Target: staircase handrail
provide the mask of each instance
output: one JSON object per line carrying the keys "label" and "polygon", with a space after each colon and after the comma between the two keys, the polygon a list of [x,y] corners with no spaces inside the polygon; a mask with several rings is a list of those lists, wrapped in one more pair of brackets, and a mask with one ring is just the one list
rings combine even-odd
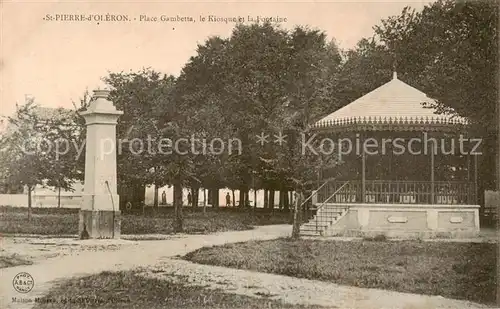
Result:
{"label": "staircase handrail", "polygon": [[298,209],[302,209],[302,205],[303,207],[312,197],[318,193],[320,189],[324,187],[325,185],[331,181],[331,179],[330,179],[325,182],[317,189],[306,199],[304,201],[298,208]]}
{"label": "staircase handrail", "polygon": [[331,198],[335,195],[346,185],[351,181],[347,181],[331,195],[318,207],[315,209],[317,210],[321,209]]}
{"label": "staircase handrail", "polygon": [[[326,205],[327,202],[335,195],[346,185],[350,182],[348,181],[347,181],[339,188],[323,202],[320,206],[316,208],[316,233],[318,230],[318,218],[319,210]],[[319,189],[318,190],[319,192]]]}

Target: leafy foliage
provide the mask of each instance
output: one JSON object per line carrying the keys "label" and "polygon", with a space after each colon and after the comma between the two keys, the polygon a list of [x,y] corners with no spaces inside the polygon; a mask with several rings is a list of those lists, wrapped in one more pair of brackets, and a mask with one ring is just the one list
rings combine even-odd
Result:
{"label": "leafy foliage", "polygon": [[[296,190],[315,180],[321,167],[336,167],[337,159],[304,152],[300,142],[310,137],[309,124],[345,105],[388,81],[395,68],[403,81],[426,92],[438,102],[436,106],[441,113],[454,113],[470,119],[476,126],[476,134],[486,138],[484,167],[491,166],[497,120],[494,112],[498,87],[496,77],[498,66],[498,7],[494,2],[441,0],[426,6],[421,13],[406,7],[400,15],[387,18],[374,28],[374,37],[361,39],[353,50],[340,51],[334,41],[327,42],[325,33],[300,26],[288,31],[270,23],[235,26],[229,38],[211,37],[197,47],[197,53],[187,61],[178,78],[148,69],[133,73],[111,73],[104,80],[113,88],[110,98],[123,113],[118,122],[117,139],[125,141],[118,150],[118,184],[125,189],[120,193],[139,192],[136,186],[173,184],[177,191],[183,186],[214,189],[225,187],[247,192],[251,189]],[[42,150],[29,157],[18,150],[25,141],[46,137],[64,136],[82,143],[86,128],[76,112],[71,118],[75,129],[65,129],[64,119],[52,119],[50,123],[37,118],[28,103],[10,122],[18,127],[15,133],[1,142],[15,150],[1,152],[0,158],[4,167],[2,178],[11,183],[20,183],[32,186],[46,179],[59,186],[70,187],[72,179],[81,177],[82,156],[75,162],[57,160]],[[177,151],[158,153],[164,138],[174,142],[180,139],[190,140]],[[221,154],[206,152],[206,141],[221,139],[225,147]],[[256,142],[256,135],[268,134],[268,143],[263,147]],[[274,134],[287,135],[285,145],[276,145]],[[140,139],[149,149],[138,152],[134,139]],[[483,168],[481,179],[491,179],[489,169]],[[176,194],[175,205],[182,205],[182,197]],[[84,109],[88,101],[84,98],[78,110]],[[242,143],[231,144],[236,139]]]}
{"label": "leafy foliage", "polygon": [[42,109],[38,108],[32,98],[23,105],[18,106],[14,116],[8,118],[8,128],[1,140],[0,163],[2,167],[2,183],[9,185],[21,185],[27,187],[29,198],[28,203],[31,208],[31,192],[36,185],[48,185],[70,190],[75,180],[82,178],[82,171],[79,169],[77,147],[80,136],[80,127],[74,123],[74,114],[70,111],[60,109],[50,115],[41,115]]}
{"label": "leafy foliage", "polygon": [[426,6],[421,12],[416,12],[409,7],[404,9],[400,15],[387,18],[374,28],[375,33],[372,38],[360,40],[356,49],[346,52],[346,62],[343,64],[339,79],[339,91],[342,106],[388,81],[393,66],[397,70],[399,78],[421,90],[437,101],[436,106],[438,113],[458,115],[468,118],[473,125],[472,134],[483,139],[482,150],[483,155],[480,161],[479,174],[480,188],[492,188],[495,175],[491,174],[491,168],[495,163],[494,155],[497,151],[498,135],[498,111],[497,107],[498,83],[497,79],[498,69],[498,6],[496,2],[486,1],[463,1],[441,0]]}

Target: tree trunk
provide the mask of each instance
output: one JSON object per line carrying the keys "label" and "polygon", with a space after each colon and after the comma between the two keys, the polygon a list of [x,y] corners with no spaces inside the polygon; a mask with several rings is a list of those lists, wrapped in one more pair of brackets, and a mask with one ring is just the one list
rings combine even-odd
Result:
{"label": "tree trunk", "polygon": [[240,187],[239,190],[239,198],[238,207],[243,207],[244,205],[244,189]]}
{"label": "tree trunk", "polygon": [[206,194],[206,190],[207,189],[203,188],[203,199],[204,197],[203,206],[203,213],[205,214],[206,212],[207,198]]}
{"label": "tree trunk", "polygon": [[269,199],[268,206],[270,209],[274,209],[275,196],[275,192],[274,190],[270,190],[269,193]]}
{"label": "tree trunk", "polygon": [[235,201],[235,191],[233,188],[232,193],[232,206],[235,207],[236,206]]}
{"label": "tree trunk", "polygon": [[142,206],[142,215],[145,216],[145,213],[146,207],[145,203],[142,203],[141,208]]}
{"label": "tree trunk", "polygon": [[279,195],[279,209],[282,210],[284,206],[284,194],[285,192],[281,189],[280,188]]}
{"label": "tree trunk", "polygon": [[257,191],[254,187],[254,206],[253,204],[254,209],[257,208]]}
{"label": "tree trunk", "polygon": [[245,207],[249,207],[250,205],[249,195],[249,191],[247,188],[245,191]]}
{"label": "tree trunk", "polygon": [[159,189],[157,184],[154,184],[154,202],[153,206],[155,210],[156,209],[158,208],[158,193],[159,193],[158,191]]}
{"label": "tree trunk", "polygon": [[303,196],[302,192],[298,191],[297,192],[294,205],[293,218],[293,223],[292,238],[297,239],[300,237],[300,224],[299,215],[300,211],[299,207],[303,200]]}
{"label": "tree trunk", "polygon": [[264,209],[267,209],[268,207],[269,202],[268,199],[268,190],[266,189],[264,189]]}
{"label": "tree trunk", "polygon": [[28,222],[31,222],[32,204],[32,186],[28,186]]}
{"label": "tree trunk", "polygon": [[62,207],[61,206],[61,188],[59,185],[58,190],[58,208]]}
{"label": "tree trunk", "polygon": [[192,187],[189,187],[189,191],[191,196],[191,205],[194,209],[196,207],[195,204],[195,198],[194,191],[194,187],[190,186]]}
{"label": "tree trunk", "polygon": [[283,204],[284,210],[289,210],[290,201],[289,198],[289,193],[286,189],[284,192],[284,206]]}
{"label": "tree trunk", "polygon": [[182,210],[183,206],[182,195],[182,187],[180,179],[177,179],[174,184],[174,211],[175,215],[173,227],[174,229],[174,233],[179,233],[183,232],[183,221]]}
{"label": "tree trunk", "polygon": [[191,188],[192,202],[193,203],[192,206],[193,208],[197,208],[198,207],[199,199],[199,187],[197,186],[195,186]]}
{"label": "tree trunk", "polygon": [[212,194],[212,207],[218,209],[219,207],[219,189],[217,188],[212,189],[213,193]]}

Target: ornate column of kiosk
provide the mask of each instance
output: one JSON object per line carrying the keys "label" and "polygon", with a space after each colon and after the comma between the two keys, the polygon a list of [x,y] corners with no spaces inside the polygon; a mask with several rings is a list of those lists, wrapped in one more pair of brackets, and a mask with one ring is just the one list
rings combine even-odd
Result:
{"label": "ornate column of kiosk", "polygon": [[80,238],[120,238],[120,224],[119,197],[117,193],[116,134],[116,126],[118,118],[124,112],[116,110],[112,102],[108,100],[110,90],[94,90],[94,97],[86,111],[81,113],[86,123],[86,148],[83,203],[79,215],[79,232]]}

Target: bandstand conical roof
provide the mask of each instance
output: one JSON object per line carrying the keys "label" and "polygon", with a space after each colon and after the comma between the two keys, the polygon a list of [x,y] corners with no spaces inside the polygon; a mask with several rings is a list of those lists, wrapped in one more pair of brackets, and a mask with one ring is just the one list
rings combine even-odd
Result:
{"label": "bandstand conical roof", "polygon": [[425,103],[430,104],[435,103],[434,99],[429,98],[425,93],[405,83],[397,78],[396,72],[394,72],[393,79],[385,84],[332,113],[318,121],[312,126],[315,128],[332,128],[330,129],[342,128],[352,130],[431,130],[437,131],[444,130],[448,127],[454,127],[466,125],[468,120],[459,116],[437,114],[435,109],[424,105]]}

